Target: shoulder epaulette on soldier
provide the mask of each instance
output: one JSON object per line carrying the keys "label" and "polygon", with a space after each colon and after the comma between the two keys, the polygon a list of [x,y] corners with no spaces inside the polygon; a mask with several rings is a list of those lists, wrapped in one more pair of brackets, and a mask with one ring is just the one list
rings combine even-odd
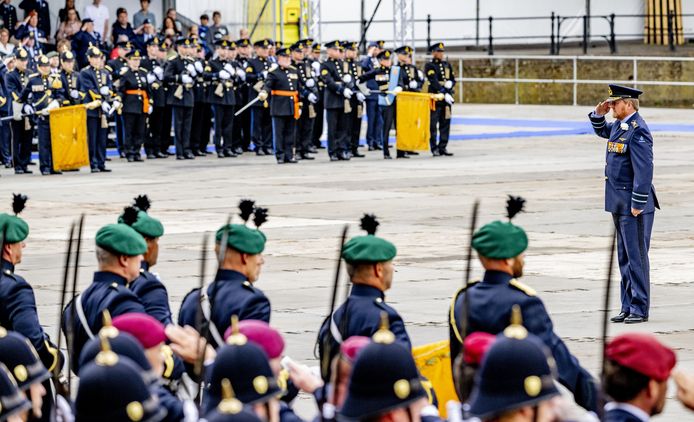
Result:
{"label": "shoulder epaulette on soldier", "polygon": [[104,66],[104,69],[108,71],[110,74],[113,70],[109,65],[105,65],[107,66]]}
{"label": "shoulder epaulette on soldier", "polygon": [[291,65],[287,67],[289,68],[287,69],[294,70],[296,71],[297,69],[295,66]]}
{"label": "shoulder epaulette on soldier", "polygon": [[515,279],[513,279],[509,281],[509,285],[521,291],[527,295],[530,296],[536,296],[537,294],[535,290],[534,289],[519,281],[514,278]]}
{"label": "shoulder epaulette on soldier", "polygon": [[38,72],[36,73],[29,74],[28,78],[31,78],[29,79],[36,77],[40,76],[40,75]]}
{"label": "shoulder epaulette on soldier", "polygon": [[255,291],[255,289],[252,285],[248,280],[247,280],[243,282],[242,285],[252,291]]}
{"label": "shoulder epaulette on soldier", "polygon": [[460,343],[464,343],[462,337],[458,329],[457,322],[455,316],[455,307],[457,300],[461,293],[465,292],[468,288],[480,282],[479,280],[475,280],[468,282],[466,286],[461,287],[452,298],[449,311],[449,321],[453,331],[456,337]]}
{"label": "shoulder epaulette on soldier", "polygon": [[119,72],[121,76],[126,74],[128,72],[129,68],[125,67],[121,67]]}

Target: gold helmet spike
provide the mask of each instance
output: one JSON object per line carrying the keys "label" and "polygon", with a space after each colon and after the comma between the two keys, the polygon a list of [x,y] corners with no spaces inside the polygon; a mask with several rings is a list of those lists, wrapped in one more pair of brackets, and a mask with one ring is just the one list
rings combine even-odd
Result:
{"label": "gold helmet spike", "polygon": [[528,334],[527,330],[522,324],[522,315],[520,307],[518,304],[512,306],[511,323],[503,332],[506,337],[521,340],[526,338]]}
{"label": "gold helmet spike", "polygon": [[103,325],[99,332],[99,337],[104,336],[107,338],[113,338],[117,337],[119,333],[118,329],[113,326],[110,314],[108,310],[104,310],[102,319]]}
{"label": "gold helmet spike", "polygon": [[388,314],[385,312],[381,312],[381,323],[380,327],[377,331],[372,337],[372,338],[375,343],[386,344],[392,344],[395,340],[395,336],[389,329],[389,323]]}
{"label": "gold helmet spike", "polygon": [[97,355],[95,359],[95,363],[100,366],[114,366],[118,361],[118,355],[114,352],[111,349],[108,337],[100,334],[99,336],[101,347],[101,351]]}
{"label": "gold helmet spike", "polygon": [[230,414],[234,415],[239,413],[243,410],[243,406],[242,402],[235,398],[232,386],[228,378],[224,378],[221,383],[222,391],[222,399],[217,408],[220,413],[226,414]]}
{"label": "gold helmet spike", "polygon": [[232,345],[241,346],[247,344],[247,337],[240,333],[238,325],[239,324],[239,320],[237,315],[232,315],[231,320],[231,331],[232,329],[231,335],[227,338],[226,342],[228,345]]}

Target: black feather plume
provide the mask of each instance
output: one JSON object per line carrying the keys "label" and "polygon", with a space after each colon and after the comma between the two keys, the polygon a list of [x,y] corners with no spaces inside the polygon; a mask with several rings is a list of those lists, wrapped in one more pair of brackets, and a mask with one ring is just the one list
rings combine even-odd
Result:
{"label": "black feather plume", "polygon": [[135,198],[134,199],[134,206],[138,208],[138,209],[147,213],[151,206],[151,202],[146,194],[144,195],[140,195]]}
{"label": "black feather plume", "polygon": [[240,216],[246,224],[253,213],[255,208],[255,201],[248,199],[244,199],[239,202]]}
{"label": "black feather plume", "polygon": [[256,228],[260,228],[261,225],[267,221],[268,210],[267,208],[263,208],[257,207],[259,208],[255,208],[254,215],[254,223],[256,227]]}
{"label": "black feather plume", "polygon": [[128,225],[131,226],[136,222],[138,218],[138,214],[139,210],[133,206],[129,206],[124,209],[124,212],[122,218],[123,222]]}
{"label": "black feather plume", "polygon": [[21,213],[24,210],[26,202],[27,202],[28,198],[26,195],[20,194],[13,194],[13,201],[12,206],[14,214],[17,215]]}
{"label": "black feather plume", "polygon": [[519,196],[515,197],[511,195],[508,195],[507,206],[506,205],[507,212],[507,216],[509,221],[513,219],[515,215],[519,213],[524,211],[525,199]]}
{"label": "black feather plume", "polygon": [[364,230],[370,235],[375,235],[375,234],[380,223],[376,220],[376,216],[373,214],[365,214],[361,219],[360,223],[360,227]]}

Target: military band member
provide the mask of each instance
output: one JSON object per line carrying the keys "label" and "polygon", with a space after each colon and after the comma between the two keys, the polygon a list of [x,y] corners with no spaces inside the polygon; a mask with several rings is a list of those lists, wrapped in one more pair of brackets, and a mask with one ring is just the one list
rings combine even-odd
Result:
{"label": "military band member", "polygon": [[[382,132],[384,159],[391,159],[389,148],[389,141],[390,131],[393,126],[395,109],[394,105],[396,95],[403,90],[402,83],[402,73],[399,67],[392,68],[392,57],[393,53],[389,50],[383,50],[378,54],[379,66],[375,69],[362,75],[359,79],[359,84],[370,80],[374,80],[378,86],[379,96],[379,110],[383,123]],[[407,156],[403,152],[397,151],[398,158],[403,158]]]}
{"label": "military band member", "polygon": [[[249,85],[248,96],[248,102],[252,101],[257,97],[259,92],[264,84],[268,74],[271,70],[273,64],[269,59],[270,40],[265,39],[254,42],[256,57],[248,60],[248,67],[245,69],[246,73],[246,79]],[[256,102],[251,108],[251,125],[252,141],[255,146],[256,155],[272,155],[272,124],[268,101],[264,100]]]}
{"label": "military band member", "polygon": [[206,70],[206,78],[210,81],[207,94],[209,102],[213,105],[214,113],[214,144],[218,158],[233,157],[237,155],[234,151],[233,143],[234,111],[237,97],[235,88],[236,70],[230,58],[230,49],[236,48],[235,42],[220,39],[215,41],[215,57],[210,61]]}
{"label": "military band member", "polygon": [[[134,49],[134,45],[130,41],[122,40],[116,43],[116,47],[117,57],[111,60],[109,60],[104,68],[109,72],[113,83],[115,84],[118,80],[129,68],[126,56]],[[115,124],[116,144],[121,158],[127,158],[125,142],[126,143],[124,119],[123,115],[118,113],[112,113]]]}
{"label": "military band member", "polygon": [[296,68],[300,79],[300,83],[303,88],[300,92],[300,99],[302,104],[301,113],[297,126],[296,137],[296,151],[298,159],[307,160],[312,160],[315,158],[309,154],[313,150],[312,139],[313,129],[317,115],[315,107],[320,95],[316,80],[313,76],[310,63],[304,57],[304,52],[307,48],[303,40],[291,45],[292,66]]}
{"label": "military band member", "polygon": [[[659,206],[652,180],[653,176],[653,138],[647,125],[638,112],[641,90],[617,85],[609,85],[609,98],[599,104],[589,116],[595,132],[599,136],[607,139],[605,175],[605,210],[611,213],[618,237],[617,248],[621,279],[621,312],[612,318],[612,322],[639,323],[648,321],[650,300],[650,267],[648,255],[655,211]],[[610,109],[616,121],[607,123],[604,116]]]}
{"label": "military band member", "polygon": [[21,103],[20,97],[28,83],[31,71],[28,66],[29,60],[29,52],[23,48],[19,48],[16,52],[16,60],[15,69],[8,73],[5,80],[8,97],[11,97],[12,105],[13,121],[11,122],[12,136],[12,147],[13,155],[12,159],[14,166],[15,174],[29,174],[33,172],[27,168],[31,161],[31,152],[33,133],[33,117],[28,115],[27,111],[31,111],[30,108],[24,111],[24,104]]}
{"label": "military band member", "polygon": [[[165,63],[167,47],[164,40],[154,36],[147,44],[147,58],[143,58],[141,62],[141,67],[148,71],[147,80],[150,90],[153,108],[152,112],[148,118],[148,131],[145,142],[145,149],[148,159],[163,158],[167,158],[168,154],[164,153],[163,150],[168,148],[168,136],[171,126],[171,110],[166,103],[166,98],[167,92],[163,81],[164,75],[163,67]],[[169,129],[168,131],[163,128]]]}
{"label": "military band member", "polygon": [[207,66],[204,54],[204,49],[197,38],[193,49],[194,53],[192,58],[194,67],[197,73],[194,79],[195,81],[193,90],[194,96],[194,102],[193,115],[191,125],[191,132],[190,143],[192,152],[194,156],[205,156],[207,153],[207,145],[209,144],[211,127],[212,110],[208,94],[209,82],[204,78],[205,67]]}
{"label": "military band member", "polygon": [[318,88],[318,100],[315,105],[316,115],[314,122],[313,132],[312,136],[313,140],[313,150],[310,150],[311,153],[316,153],[318,149],[325,149],[320,140],[323,133],[325,112],[324,101],[325,84],[320,76],[322,63],[321,56],[321,44],[313,41],[311,38],[306,41],[310,41],[310,47],[307,56],[311,65],[313,77],[316,79]]}
{"label": "military band member", "polygon": [[[237,70],[236,104],[241,105],[247,104],[249,100],[249,85],[246,81],[246,70],[249,65],[249,61],[251,57],[251,44],[249,39],[242,38],[236,41],[237,47],[237,55],[234,61],[234,65]],[[240,155],[249,150],[251,141],[251,117],[252,113],[242,113],[234,118],[233,135],[233,139],[232,144],[234,153]]]}
{"label": "military band member", "polygon": [[65,88],[66,98],[64,105],[74,105],[81,104],[85,96],[82,90],[79,74],[75,69],[75,57],[72,51],[66,51],[60,54],[61,68],[61,82]]}
{"label": "military band member", "polygon": [[[428,92],[436,94],[444,94],[444,99],[436,102],[435,110],[431,110],[430,131],[430,146],[433,156],[450,156],[454,155],[446,150],[449,138],[452,112],[452,106],[454,102],[453,94],[455,83],[455,78],[452,67],[448,62],[443,59],[445,48],[443,43],[439,42],[434,44],[429,47],[429,51],[432,56],[432,60],[425,65],[424,72],[429,83]],[[438,133],[438,143],[437,140],[437,131]]]}
{"label": "military band member", "polygon": [[112,82],[109,72],[104,69],[104,55],[98,47],[90,47],[87,52],[88,66],[82,69],[80,73],[80,81],[85,94],[84,101],[87,108],[87,128],[91,173],[112,171],[105,166],[108,129],[107,118],[113,107],[111,102],[112,92]]}
{"label": "military band member", "polygon": [[52,157],[49,112],[54,109],[59,108],[65,97],[65,91],[61,81],[60,75],[50,73],[49,59],[42,54],[37,60],[38,73],[30,76],[27,85],[20,96],[19,100],[24,106],[25,114],[36,114],[40,167],[41,175],[63,174],[53,168]]}
{"label": "military band member", "polygon": [[289,48],[281,48],[276,51],[276,55],[278,66],[269,72],[263,88],[257,96],[264,102],[270,94],[270,111],[272,118],[273,143],[278,164],[291,163],[298,163],[294,156],[297,123],[301,113],[301,105],[299,97],[299,92],[303,87],[300,80],[297,69],[291,66],[291,52]]}
{"label": "military band member", "polygon": [[366,96],[362,92],[358,91],[357,84],[357,80],[362,74],[362,69],[358,59],[358,42],[353,42],[345,41],[345,58],[343,61],[343,68],[347,71],[343,76],[343,80],[347,86],[355,93],[350,100],[350,111],[347,113],[349,122],[348,136],[349,152],[351,157],[361,158],[366,156],[358,152],[361,127],[361,120],[364,112]]}
{"label": "military band member", "polygon": [[[366,139],[370,151],[382,149],[383,144],[382,135],[382,126],[383,124],[381,115],[379,111],[379,95],[374,92],[378,90],[378,86],[374,80],[369,80],[366,86],[372,93],[366,99],[367,128]],[[369,43],[366,57],[362,60],[361,64],[363,73],[369,72],[377,68],[379,64],[377,57],[384,47],[384,41],[378,40]]]}
{"label": "military band member", "polygon": [[355,92],[346,86],[343,80],[345,74],[340,57],[343,47],[339,39],[325,44],[328,51],[328,59],[321,66],[320,76],[326,86],[324,92],[324,105],[328,127],[328,153],[331,161],[351,159],[348,153],[350,149],[348,143],[349,117],[345,112],[345,105],[349,106],[349,101]]}
{"label": "military band member", "polygon": [[174,128],[177,160],[190,159],[195,158],[191,151],[190,138],[194,101],[194,94],[193,89],[197,72],[194,63],[193,56],[195,52],[195,42],[189,38],[182,38],[176,41],[177,53],[167,61],[164,73],[164,80],[167,85],[167,104],[173,108],[173,124]]}
{"label": "military band member", "polygon": [[143,161],[140,152],[145,139],[146,131],[146,116],[152,112],[152,104],[150,99],[149,86],[147,82],[147,71],[140,68],[142,56],[139,49],[131,49],[126,56],[128,67],[115,83],[123,104],[122,111],[124,126],[124,151],[128,162]]}

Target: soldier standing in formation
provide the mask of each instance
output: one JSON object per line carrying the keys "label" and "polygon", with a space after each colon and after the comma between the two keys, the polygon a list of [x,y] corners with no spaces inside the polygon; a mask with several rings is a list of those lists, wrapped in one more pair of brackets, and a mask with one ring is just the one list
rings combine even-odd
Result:
{"label": "soldier standing in formation", "polygon": [[215,56],[209,63],[206,75],[210,83],[208,91],[209,102],[213,105],[214,117],[214,143],[218,158],[232,157],[236,156],[233,145],[233,139],[234,111],[237,99],[235,90],[236,70],[231,60],[229,60],[231,50],[236,48],[235,42],[220,39],[215,41]]}
{"label": "soldier standing in formation", "polygon": [[191,159],[195,158],[191,151],[190,137],[193,113],[194,99],[193,89],[197,72],[194,63],[193,57],[195,49],[195,41],[184,37],[176,42],[178,54],[171,57],[166,64],[164,71],[164,81],[167,85],[167,104],[171,106],[173,111],[173,124],[175,136],[176,154],[176,160]]}
{"label": "soldier standing in formation", "polygon": [[431,110],[430,123],[430,148],[433,156],[451,156],[454,154],[447,151],[447,146],[450,133],[450,126],[452,115],[452,106],[454,102],[453,95],[453,89],[455,85],[455,78],[452,67],[448,62],[443,59],[445,48],[443,43],[439,42],[434,44],[429,47],[429,51],[432,56],[432,60],[425,65],[424,72],[429,83],[428,93],[440,94],[444,94],[444,99],[436,102],[435,110]]}
{"label": "soldier standing in formation", "polygon": [[358,151],[361,129],[361,122],[364,111],[364,107],[366,96],[357,89],[357,81],[362,75],[362,69],[358,59],[358,43],[354,42],[344,41],[345,57],[343,63],[343,67],[346,71],[343,77],[347,86],[355,93],[349,101],[349,112],[347,112],[349,121],[348,138],[349,152],[351,157],[362,158],[366,156]]}
{"label": "soldier standing in formation", "polygon": [[147,71],[140,67],[142,57],[139,50],[133,48],[126,56],[128,67],[116,82],[117,90],[123,104],[122,110],[124,125],[124,151],[128,162],[143,161],[140,152],[146,138],[146,116],[152,112],[152,104],[150,98],[149,86],[147,82]]}
{"label": "soldier standing in formation", "polygon": [[8,99],[11,99],[12,106],[13,120],[11,124],[12,134],[12,145],[14,169],[16,174],[30,174],[33,172],[27,168],[31,161],[31,148],[33,132],[33,126],[32,117],[27,115],[30,109],[25,110],[21,100],[22,93],[29,82],[30,70],[28,67],[29,53],[23,48],[19,48],[16,53],[15,69],[10,72],[6,75],[6,83]]}
{"label": "soldier standing in formation", "polygon": [[343,78],[345,74],[340,57],[343,47],[339,39],[325,44],[328,51],[328,59],[321,66],[320,75],[325,84],[324,105],[328,127],[328,154],[331,161],[350,160],[348,141],[349,117],[344,108],[349,105],[349,101],[355,93],[345,85]]}
{"label": "soldier standing in formation", "polygon": [[[271,46],[270,40],[264,39],[254,43],[256,57],[248,60],[248,66],[245,70],[246,74],[246,80],[249,86],[248,93],[248,103],[256,99],[264,84],[269,72],[273,70],[272,63],[269,59],[269,50]],[[257,102],[252,106],[251,115],[251,127],[252,141],[255,146],[255,151],[256,155],[271,155],[272,131],[272,122],[267,98]]]}
{"label": "soldier standing in formation", "polygon": [[104,55],[97,47],[91,47],[87,52],[89,65],[80,71],[80,80],[85,93],[84,99],[87,109],[87,129],[91,172],[95,173],[112,171],[105,166],[108,129],[107,117],[113,108],[111,104],[112,90],[112,83],[110,75],[104,68]]}
{"label": "soldier standing in formation", "polygon": [[308,160],[316,159],[309,154],[315,150],[313,146],[313,130],[317,114],[316,111],[316,105],[319,100],[319,92],[316,80],[313,75],[310,62],[305,57],[305,52],[308,48],[305,40],[301,40],[291,46],[292,66],[296,68],[299,76],[299,82],[302,87],[300,93],[301,111],[297,127],[296,136],[296,145],[297,159]]}

